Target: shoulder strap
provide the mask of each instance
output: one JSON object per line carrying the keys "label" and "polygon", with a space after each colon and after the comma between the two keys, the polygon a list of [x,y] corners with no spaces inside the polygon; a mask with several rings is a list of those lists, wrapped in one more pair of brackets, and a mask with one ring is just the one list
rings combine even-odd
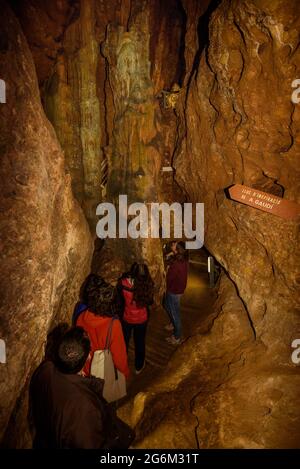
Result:
{"label": "shoulder strap", "polygon": [[112,333],[113,323],[115,319],[114,317],[113,317],[109,325],[108,331],[107,333],[105,345],[105,349],[108,349],[109,351],[111,344],[111,339]]}
{"label": "shoulder strap", "polygon": [[124,285],[122,285],[122,290],[129,291],[129,292],[133,292],[134,291],[134,287],[128,287]]}

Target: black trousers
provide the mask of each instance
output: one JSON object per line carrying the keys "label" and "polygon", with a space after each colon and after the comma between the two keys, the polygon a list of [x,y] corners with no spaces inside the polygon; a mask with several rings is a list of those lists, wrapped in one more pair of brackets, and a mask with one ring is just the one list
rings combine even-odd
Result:
{"label": "black trousers", "polygon": [[128,349],[130,340],[132,331],[133,331],[133,335],[135,348],[135,369],[138,371],[143,367],[145,359],[145,342],[147,326],[147,321],[143,323],[139,324],[132,324],[122,321],[123,334],[128,352]]}

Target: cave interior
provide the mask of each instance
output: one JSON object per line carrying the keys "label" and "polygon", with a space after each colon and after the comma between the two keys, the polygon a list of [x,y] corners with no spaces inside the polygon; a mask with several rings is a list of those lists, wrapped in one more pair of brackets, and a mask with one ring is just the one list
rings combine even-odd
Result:
{"label": "cave interior", "polygon": [[[300,347],[299,270],[299,216],[300,88],[300,69],[300,4],[298,0],[58,0],[1,0],[0,57],[1,101],[0,106],[1,196],[1,298],[0,337],[6,345],[6,361],[0,364],[0,441],[3,448],[32,448],[32,438],[28,418],[28,389],[32,373],[43,360],[48,333],[61,322],[71,323],[72,312],[85,278],[92,271],[113,285],[134,261],[147,263],[156,287],[147,340],[148,365],[142,375],[130,379],[127,398],[119,404],[118,415],[136,430],[135,448],[252,448],[300,448],[300,350],[293,361],[293,342]],[[127,194],[128,203],[204,204],[204,246],[191,251],[188,287],[182,301],[183,343],[175,348],[165,343],[163,329],[167,321],[160,302],[165,288],[163,245],[169,238],[101,238],[97,237],[97,205],[107,202],[117,205],[120,194]],[[259,198],[252,204],[229,196],[234,185],[249,187]],[[208,256],[218,265],[218,278],[210,285],[207,269]]]}

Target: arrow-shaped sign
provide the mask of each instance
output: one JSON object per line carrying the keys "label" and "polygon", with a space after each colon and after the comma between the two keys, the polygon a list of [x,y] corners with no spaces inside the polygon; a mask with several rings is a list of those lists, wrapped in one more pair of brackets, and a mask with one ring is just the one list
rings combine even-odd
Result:
{"label": "arrow-shaped sign", "polygon": [[229,189],[230,198],[234,200],[258,209],[275,215],[285,219],[292,220],[296,218],[300,215],[300,205],[295,202],[255,189],[240,184],[236,184]]}

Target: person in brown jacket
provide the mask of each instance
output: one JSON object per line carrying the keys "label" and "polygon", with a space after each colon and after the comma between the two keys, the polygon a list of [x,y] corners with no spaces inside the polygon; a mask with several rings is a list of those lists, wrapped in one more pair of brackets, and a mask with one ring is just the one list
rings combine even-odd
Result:
{"label": "person in brown jacket", "polygon": [[82,328],[74,327],[64,334],[58,346],[55,362],[48,360],[44,361],[35,372],[32,378],[30,387],[31,411],[36,432],[33,445],[34,448],[89,449],[127,449],[134,437],[133,431],[117,417],[114,410],[102,397],[103,380],[92,377],[83,377],[81,373],[90,351],[90,341]]}

